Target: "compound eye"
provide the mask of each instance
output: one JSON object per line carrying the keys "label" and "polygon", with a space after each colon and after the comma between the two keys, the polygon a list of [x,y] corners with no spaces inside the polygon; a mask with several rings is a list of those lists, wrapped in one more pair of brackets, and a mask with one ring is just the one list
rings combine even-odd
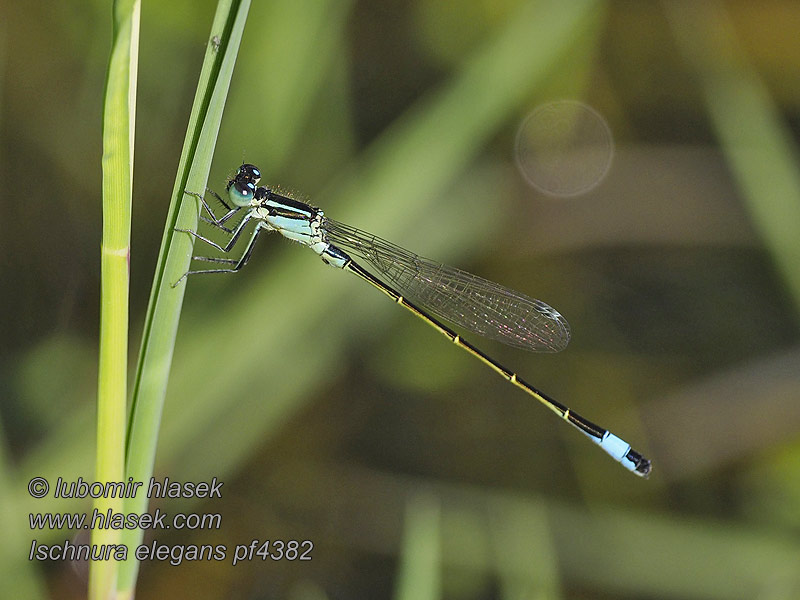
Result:
{"label": "compound eye", "polygon": [[231,201],[234,205],[241,207],[249,206],[255,194],[256,188],[254,184],[250,182],[244,182],[238,179],[233,181],[228,190],[228,194]]}
{"label": "compound eye", "polygon": [[261,178],[261,172],[255,165],[249,164],[244,164],[240,166],[235,179],[245,182],[250,182],[257,185]]}

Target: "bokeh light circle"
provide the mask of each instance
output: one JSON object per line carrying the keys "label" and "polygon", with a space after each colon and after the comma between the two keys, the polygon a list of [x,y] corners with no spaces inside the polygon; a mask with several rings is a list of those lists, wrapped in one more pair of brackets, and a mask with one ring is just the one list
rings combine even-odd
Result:
{"label": "bokeh light circle", "polygon": [[560,100],[541,105],[525,118],[517,133],[515,148],[515,159],[520,171],[531,186],[548,195],[562,197],[577,196],[590,190],[599,184],[607,174],[612,162],[614,151],[613,137],[605,119],[592,108],[581,102],[570,100]]}

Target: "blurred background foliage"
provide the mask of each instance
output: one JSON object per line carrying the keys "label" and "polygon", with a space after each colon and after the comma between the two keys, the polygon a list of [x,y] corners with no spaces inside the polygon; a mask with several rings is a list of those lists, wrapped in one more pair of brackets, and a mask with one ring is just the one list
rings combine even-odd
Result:
{"label": "blurred background foliage", "polygon": [[[253,3],[210,180],[217,190],[243,159],[260,165],[267,181],[325,208],[328,215],[550,302],[570,320],[574,341],[561,355],[537,355],[473,340],[542,389],[626,438],[655,461],[651,480],[638,481],[547,412],[374,291],[281,239],[263,239],[248,270],[235,277],[197,278],[189,285],[162,425],[155,473],[177,481],[222,479],[223,500],[153,502],[163,510],[221,513],[219,531],[158,532],[159,543],[237,545],[257,539],[313,539],[311,563],[143,563],[139,598],[796,598],[800,596],[800,182],[797,144],[800,116],[800,6],[787,0],[688,3],[392,0],[381,2],[277,0]],[[99,275],[101,102],[111,23],[108,3],[9,1],[0,8],[0,134],[2,309],[0,359],[3,576],[27,597],[83,598],[85,581],[76,565],[27,561],[31,538],[58,544],[75,532],[29,532],[27,512],[89,510],[84,500],[30,500],[25,485],[32,476],[92,479]],[[213,10],[211,1],[143,3],[134,185],[132,276],[132,361],[135,354],[174,175]],[[514,163],[515,136],[522,121],[543,102],[578,99],[604,116],[615,139],[614,161],[604,182],[572,198],[549,198],[527,184]]]}

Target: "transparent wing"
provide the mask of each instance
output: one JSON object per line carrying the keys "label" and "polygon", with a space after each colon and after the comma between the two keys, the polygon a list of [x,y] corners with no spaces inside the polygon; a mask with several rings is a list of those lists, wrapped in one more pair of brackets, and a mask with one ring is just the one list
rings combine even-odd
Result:
{"label": "transparent wing", "polygon": [[528,350],[543,352],[558,352],[566,347],[570,338],[570,328],[565,318],[553,308],[543,302],[456,268],[431,261],[376,236],[324,217],[322,226],[326,233],[328,242],[363,261],[407,299],[431,314],[485,337]]}

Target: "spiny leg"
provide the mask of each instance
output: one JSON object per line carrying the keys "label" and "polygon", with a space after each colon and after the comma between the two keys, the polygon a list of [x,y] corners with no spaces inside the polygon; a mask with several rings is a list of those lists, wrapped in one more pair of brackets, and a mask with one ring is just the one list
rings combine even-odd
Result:
{"label": "spiny leg", "polygon": [[[174,288],[185,278],[189,275],[196,274],[225,273],[235,273],[244,267],[251,257],[254,246],[259,234],[263,228],[260,222],[254,230],[252,235],[240,259],[229,259],[210,257],[203,257],[197,256],[192,259],[229,264],[234,264],[233,268],[225,269],[190,270],[180,277],[172,286]],[[208,242],[226,252],[228,251],[193,232],[186,230],[189,233],[194,233],[195,236]],[[241,232],[241,227],[236,235]]]}
{"label": "spiny leg", "polygon": [[208,219],[201,214],[199,218],[204,221],[217,227],[229,233],[233,233],[231,229],[224,227],[224,223],[237,213],[242,207],[236,207],[232,208],[214,191],[207,187],[206,192],[212,194],[228,211],[223,217],[218,218],[206,201],[204,195],[186,190],[183,190],[185,194],[193,196],[199,199],[206,210],[212,219]]}
{"label": "spiny leg", "polygon": [[239,261],[239,259],[232,259],[216,257],[212,257],[194,256],[192,260],[197,260],[209,262],[229,264],[237,264]]}
{"label": "spiny leg", "polygon": [[183,232],[187,233],[221,251],[227,253],[232,249],[240,236],[246,225],[252,217],[252,212],[249,212],[242,220],[234,231],[229,231],[232,235],[228,242],[224,247],[192,230],[179,228],[175,228],[175,231]]}

